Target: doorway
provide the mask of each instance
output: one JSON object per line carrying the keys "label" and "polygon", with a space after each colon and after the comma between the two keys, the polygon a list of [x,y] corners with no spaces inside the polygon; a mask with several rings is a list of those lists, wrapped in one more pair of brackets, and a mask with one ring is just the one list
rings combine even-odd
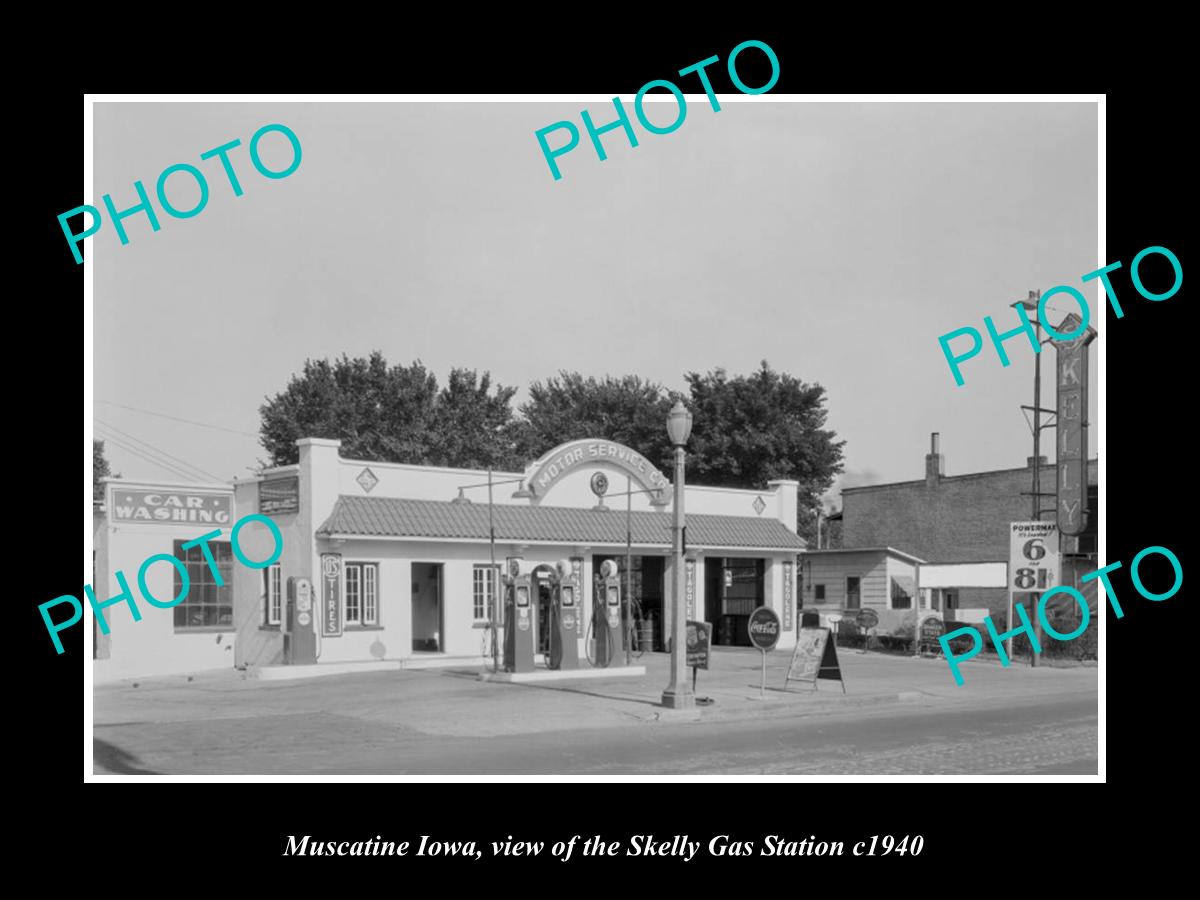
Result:
{"label": "doorway", "polygon": [[[626,602],[628,598],[628,613],[634,617],[634,627],[637,631],[638,645],[642,650],[664,650],[664,602],[665,558],[660,556],[645,556],[631,555],[629,571],[626,571],[626,557],[622,554],[594,554],[592,558],[593,573],[598,573],[603,562],[607,560],[615,560],[619,569],[619,578],[622,594],[621,614],[623,619],[627,616]],[[594,583],[592,589],[593,605],[601,602]]]}
{"label": "doorway", "polygon": [[435,652],[445,652],[442,590],[443,578],[443,565],[436,563],[412,563],[412,600],[411,604],[412,626],[412,646],[414,651]]}
{"label": "doorway", "polygon": [[731,558],[705,557],[705,620],[713,624],[713,645],[725,645],[750,646],[747,628],[750,613],[764,603],[765,561],[760,558]]}
{"label": "doorway", "polygon": [[536,637],[536,653],[548,656],[550,648],[551,612],[555,571],[545,564],[536,568],[533,574],[534,588],[536,599],[533,612]]}

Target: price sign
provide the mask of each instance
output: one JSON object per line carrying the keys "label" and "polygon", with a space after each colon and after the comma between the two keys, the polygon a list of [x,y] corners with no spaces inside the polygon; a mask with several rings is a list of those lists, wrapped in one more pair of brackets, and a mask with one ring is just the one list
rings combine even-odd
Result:
{"label": "price sign", "polygon": [[1060,559],[1059,534],[1056,522],[1031,522],[1010,523],[1009,591],[1019,593],[1043,592],[1060,583]]}

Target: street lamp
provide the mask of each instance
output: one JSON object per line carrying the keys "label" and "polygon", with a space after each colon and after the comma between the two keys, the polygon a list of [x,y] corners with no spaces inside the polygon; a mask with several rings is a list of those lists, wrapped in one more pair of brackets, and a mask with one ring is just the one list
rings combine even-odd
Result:
{"label": "street lamp", "polygon": [[691,433],[692,415],[678,399],[667,418],[667,431],[675,453],[673,521],[674,566],[670,681],[662,696],[662,705],[676,709],[694,707],[694,695],[686,673],[686,636],[683,543],[683,530],[685,526],[684,495],[685,461],[685,445]]}

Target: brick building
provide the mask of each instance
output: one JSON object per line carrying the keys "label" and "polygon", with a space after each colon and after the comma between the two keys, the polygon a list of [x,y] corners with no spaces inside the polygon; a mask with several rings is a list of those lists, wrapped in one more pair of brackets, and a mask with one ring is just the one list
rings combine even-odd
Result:
{"label": "brick building", "polygon": [[[925,461],[925,479],[843,489],[842,496],[842,546],[847,549],[893,547],[932,563],[974,563],[1007,561],[1009,552],[1009,522],[1031,520],[1032,458],[1021,468],[949,476],[945,474],[945,462],[935,433]],[[1086,574],[1096,568],[1097,522],[1098,516],[1097,459],[1088,462],[1088,530],[1077,538],[1062,537],[1063,583],[1074,584],[1074,573]],[[1004,589],[963,588],[954,605],[965,607],[987,607],[1002,613],[1007,602]],[[1041,458],[1041,491],[1055,492],[1057,468]],[[1042,508],[1053,507],[1047,497]]]}

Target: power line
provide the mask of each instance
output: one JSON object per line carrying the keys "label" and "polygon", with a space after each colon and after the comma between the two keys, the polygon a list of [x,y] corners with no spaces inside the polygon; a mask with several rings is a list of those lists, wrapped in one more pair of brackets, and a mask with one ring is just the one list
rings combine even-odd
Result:
{"label": "power line", "polygon": [[162,456],[181,464],[185,467],[191,469],[204,476],[215,481],[221,481],[219,477],[185,460],[175,456],[160,448],[119,429],[104,421],[96,418],[95,421],[106,428],[129,439]]}
{"label": "power line", "polygon": [[114,437],[105,436],[105,441],[113,443],[124,450],[185,480],[195,482],[201,481],[196,476],[185,472],[170,464],[160,461]]}
{"label": "power line", "polygon": [[234,429],[209,424],[164,414],[103,400],[97,400],[96,402],[111,406],[192,425],[241,435],[258,439],[259,435]]}
{"label": "power line", "polygon": [[133,454],[139,458],[165,470],[176,476],[192,482],[197,482],[201,480],[198,476],[161,459],[119,439],[114,436],[102,435],[106,443],[111,443],[125,451]]}

